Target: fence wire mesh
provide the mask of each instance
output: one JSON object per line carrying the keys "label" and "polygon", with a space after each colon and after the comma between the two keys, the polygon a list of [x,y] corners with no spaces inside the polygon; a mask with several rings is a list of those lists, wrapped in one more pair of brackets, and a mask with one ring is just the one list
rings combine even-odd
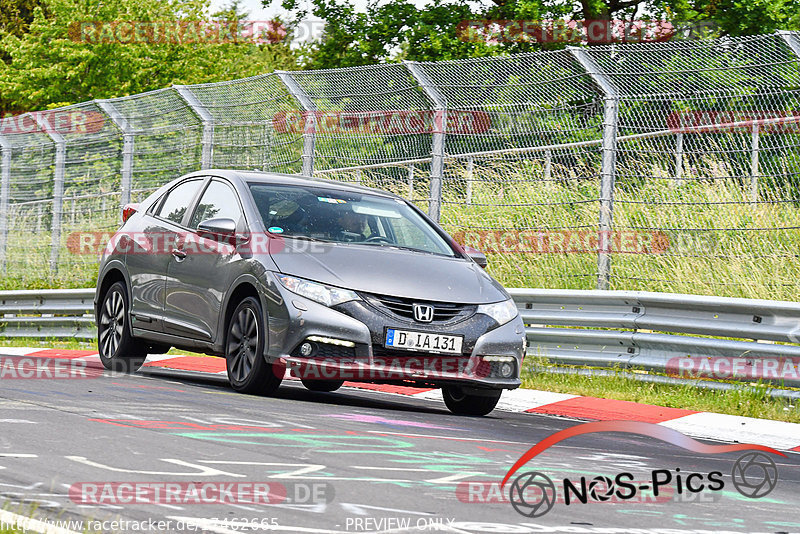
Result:
{"label": "fence wire mesh", "polygon": [[42,285],[82,286],[93,283],[98,257],[75,254],[68,242],[79,231],[113,231],[119,222],[121,204],[142,199],[152,190],[184,173],[205,168],[229,168],[290,173],[360,183],[393,191],[426,209],[461,242],[487,252],[490,272],[506,285],[531,287],[635,289],[796,300],[800,275],[800,32],[780,32],[771,35],[698,41],[616,45],[478,59],[266,74],[228,82],[174,87],[128,97],[92,102],[46,112],[44,121],[74,113],[67,126],[23,130],[6,119],[0,132],[0,264],[7,287]]}

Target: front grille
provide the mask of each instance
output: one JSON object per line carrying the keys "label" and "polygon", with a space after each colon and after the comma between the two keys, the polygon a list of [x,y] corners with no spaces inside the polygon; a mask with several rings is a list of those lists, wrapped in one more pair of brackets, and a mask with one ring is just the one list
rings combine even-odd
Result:
{"label": "front grille", "polygon": [[423,301],[391,296],[375,295],[362,295],[372,306],[390,315],[404,319],[407,321],[414,322],[413,304],[425,304],[433,307],[433,323],[446,323],[459,321],[470,317],[476,312],[476,306],[452,303]]}

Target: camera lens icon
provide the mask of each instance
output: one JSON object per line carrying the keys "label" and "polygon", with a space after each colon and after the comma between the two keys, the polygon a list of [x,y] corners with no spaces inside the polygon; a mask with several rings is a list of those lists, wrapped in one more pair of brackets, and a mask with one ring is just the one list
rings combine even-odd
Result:
{"label": "camera lens icon", "polygon": [[526,472],[517,477],[510,486],[510,501],[515,510],[522,515],[529,518],[534,518],[543,516],[552,508],[556,500],[556,489],[551,479],[542,473],[536,472]]}
{"label": "camera lens icon", "polygon": [[778,479],[777,466],[771,458],[759,452],[750,452],[741,456],[733,466],[732,473],[733,484],[743,496],[756,499],[768,495],[776,487]]}

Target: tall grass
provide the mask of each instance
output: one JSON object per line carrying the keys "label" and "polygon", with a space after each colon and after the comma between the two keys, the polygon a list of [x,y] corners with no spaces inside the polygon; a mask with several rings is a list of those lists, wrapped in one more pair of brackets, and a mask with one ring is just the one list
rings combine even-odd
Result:
{"label": "tall grass", "polygon": [[[707,167],[680,180],[664,178],[669,173],[645,161],[628,162],[620,170],[614,199],[611,262],[611,288],[787,300],[796,300],[800,281],[800,206],[791,200],[796,194],[787,187],[761,185],[757,202],[752,204],[747,180],[724,177],[724,168],[716,176]],[[597,285],[597,231],[600,207],[598,161],[593,153],[552,159],[550,179],[543,179],[545,163],[541,156],[516,159],[488,158],[474,161],[471,175],[464,160],[448,163],[441,214],[441,225],[463,243],[487,252],[490,273],[508,287],[530,287],[592,289]],[[18,220],[9,239],[7,273],[0,280],[0,289],[91,286],[96,282],[97,255],[77,254],[67,248],[68,235],[76,231],[114,231],[120,219],[116,209],[99,210],[88,204],[74,216],[65,216],[58,272],[53,276],[49,269],[51,235],[47,227],[37,232],[35,221]],[[333,178],[376,186],[409,198],[407,168],[340,174]],[[410,194],[420,206],[427,208],[428,176],[418,170]]]}

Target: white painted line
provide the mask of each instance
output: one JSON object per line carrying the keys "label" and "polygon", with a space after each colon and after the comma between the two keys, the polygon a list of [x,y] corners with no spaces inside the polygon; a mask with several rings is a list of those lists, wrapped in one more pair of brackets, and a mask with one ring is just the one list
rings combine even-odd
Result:
{"label": "white painted line", "polygon": [[551,392],[535,390],[517,389],[516,390],[504,391],[496,408],[503,411],[522,412],[535,408],[554,403],[578,397],[578,395]]}
{"label": "white painted line", "polygon": [[22,419],[17,419],[9,418],[7,419],[0,419],[0,423],[19,424],[38,424],[34,421],[33,421]]}
{"label": "white painted line", "polygon": [[147,363],[152,362],[157,362],[176,358],[183,357],[182,355],[148,355],[147,359],[146,360]]}
{"label": "white painted line", "polygon": [[[7,525],[12,525],[16,528],[25,532],[30,531],[36,532],[42,534],[80,534],[79,532],[67,529],[48,522],[38,520],[11,512],[6,510],[0,510],[0,523]],[[63,523],[69,523],[69,520],[59,520]],[[75,521],[78,523],[81,521]]]}
{"label": "white painted line", "polygon": [[777,449],[790,449],[800,446],[800,424],[705,412],[702,412],[663,422],[659,424],[679,431],[690,436],[710,438],[731,442],[763,444]]}
{"label": "white painted line", "polygon": [[532,444],[524,442],[499,440],[495,440],[479,438],[470,438],[454,436],[446,436],[405,432],[394,432],[375,430],[371,430],[366,433],[382,434],[402,436],[441,439],[457,441],[468,441],[486,443],[492,443],[515,444],[524,445],[529,447]]}
{"label": "white painted line", "polygon": [[46,349],[41,348],[19,347],[4,347],[0,349],[0,355],[5,356],[23,356]]}
{"label": "white painted line", "polygon": [[[512,412],[521,412],[546,405],[578,397],[577,395],[534,390],[520,389],[503,391],[501,398],[496,408],[498,410]],[[410,396],[414,398],[443,402],[441,390],[436,390],[424,391]]]}
{"label": "white painted line", "polygon": [[35,454],[19,453],[0,453],[0,457],[13,458],[36,458],[39,456]]}

